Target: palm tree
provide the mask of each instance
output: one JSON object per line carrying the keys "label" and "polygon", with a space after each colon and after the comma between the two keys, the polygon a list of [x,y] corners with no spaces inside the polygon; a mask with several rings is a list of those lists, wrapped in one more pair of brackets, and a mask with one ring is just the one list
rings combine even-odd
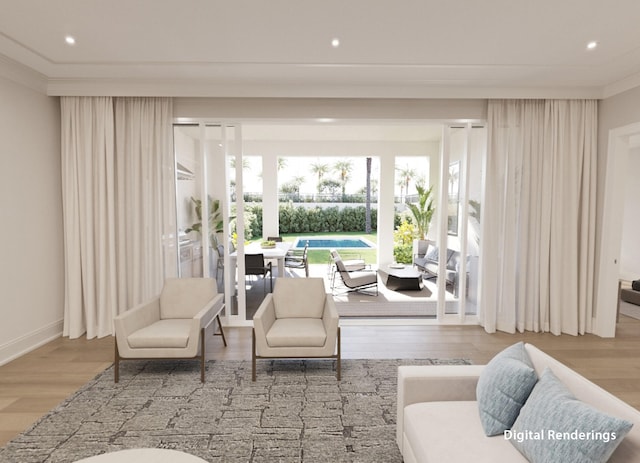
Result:
{"label": "palm tree", "polygon": [[[242,169],[250,170],[251,168],[249,159],[243,156],[242,161]],[[233,169],[237,168],[236,167],[236,157],[231,157],[230,160],[230,167]]]}
{"label": "palm tree", "polygon": [[[405,194],[408,195],[410,181],[415,178],[417,174],[415,169],[408,166],[404,168],[395,167],[399,172],[399,177],[398,184],[404,186]],[[402,197],[402,192],[401,195]]]}
{"label": "palm tree", "polygon": [[315,163],[311,165],[311,172],[317,175],[317,190],[319,194],[320,192],[321,186],[324,175],[329,172],[329,165],[325,163]]}
{"label": "palm tree", "polygon": [[413,217],[413,219],[418,230],[419,239],[425,239],[428,233],[431,220],[435,210],[433,203],[433,199],[431,197],[433,186],[426,190],[423,186],[417,185],[416,187],[418,194],[418,203],[406,203]]}
{"label": "palm tree", "polygon": [[341,185],[342,193],[343,198],[346,193],[346,185],[350,177],[350,174],[352,170],[352,161],[338,161],[333,165],[333,170],[338,173]]}

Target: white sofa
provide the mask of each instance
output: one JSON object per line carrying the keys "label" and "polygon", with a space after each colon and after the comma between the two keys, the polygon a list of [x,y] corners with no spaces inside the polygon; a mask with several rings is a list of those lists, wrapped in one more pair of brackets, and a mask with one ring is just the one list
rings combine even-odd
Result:
{"label": "white sofa", "polygon": [[[397,422],[397,441],[405,463],[424,462],[505,462],[511,463],[528,461],[503,435],[487,437],[482,428],[476,400],[476,386],[484,365],[441,365],[435,366],[400,366],[398,372]],[[609,461],[616,463],[640,462],[640,412],[530,344],[524,346],[539,377],[547,366],[577,398],[605,413],[634,423],[633,427],[615,451]]]}

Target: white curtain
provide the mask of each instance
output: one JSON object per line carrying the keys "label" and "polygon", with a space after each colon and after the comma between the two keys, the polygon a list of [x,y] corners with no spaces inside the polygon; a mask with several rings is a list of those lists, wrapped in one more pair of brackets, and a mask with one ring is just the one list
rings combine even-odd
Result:
{"label": "white curtain", "polygon": [[86,332],[88,338],[110,335],[113,331],[113,317],[159,292],[165,273],[165,237],[170,236],[175,223],[172,140],[172,100],[147,98],[63,97],[61,101],[62,127],[62,165],[65,238],[65,296],[64,335],[75,338]]}
{"label": "white curtain", "polygon": [[488,109],[488,147],[486,173],[486,189],[483,210],[483,247],[481,321],[487,332],[543,331],[557,334],[566,333],[575,335],[591,332],[594,301],[593,295],[595,268],[595,214],[597,127],[597,100],[491,100]]}

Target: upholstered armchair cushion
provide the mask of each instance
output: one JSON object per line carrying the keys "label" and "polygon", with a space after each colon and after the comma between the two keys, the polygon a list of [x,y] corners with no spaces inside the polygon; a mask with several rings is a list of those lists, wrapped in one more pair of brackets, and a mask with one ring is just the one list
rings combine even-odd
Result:
{"label": "upholstered armchair cushion", "polygon": [[192,320],[186,319],[167,319],[165,320],[160,320],[148,326],[135,331],[127,339],[129,346],[134,349],[143,348],[157,348],[162,345],[165,348],[186,348],[188,344],[190,333],[191,335]]}
{"label": "upholstered armchair cushion", "polygon": [[[324,310],[326,295],[323,279],[307,279],[281,278],[278,281],[273,297],[276,314],[276,318],[321,318]],[[300,281],[306,282],[301,286]]]}
{"label": "upholstered armchair cushion", "polygon": [[271,347],[321,347],[325,345],[327,336],[324,325],[321,319],[303,318],[288,318],[276,320],[266,335],[267,344]]}
{"label": "upholstered armchair cushion", "polygon": [[191,318],[197,315],[217,294],[216,284],[206,285],[202,285],[201,279],[195,278],[173,278],[166,280],[160,296],[160,318],[164,319],[175,318]]}

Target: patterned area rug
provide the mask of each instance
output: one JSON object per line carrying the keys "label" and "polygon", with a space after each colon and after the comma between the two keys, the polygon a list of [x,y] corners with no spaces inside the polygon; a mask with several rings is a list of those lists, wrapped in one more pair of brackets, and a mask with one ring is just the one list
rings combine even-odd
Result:
{"label": "patterned area rug", "polygon": [[465,360],[343,360],[342,381],[336,381],[333,361],[258,361],[258,380],[252,383],[250,361],[208,361],[206,383],[200,383],[197,362],[125,362],[121,367],[121,382],[114,385],[112,367],[106,370],[49,413],[31,428],[0,450],[0,462],[25,463],[40,462],[70,462],[93,455],[131,448],[149,447],[175,449],[198,456],[209,462],[386,462],[403,462],[395,441],[397,366],[403,364],[470,364]]}

